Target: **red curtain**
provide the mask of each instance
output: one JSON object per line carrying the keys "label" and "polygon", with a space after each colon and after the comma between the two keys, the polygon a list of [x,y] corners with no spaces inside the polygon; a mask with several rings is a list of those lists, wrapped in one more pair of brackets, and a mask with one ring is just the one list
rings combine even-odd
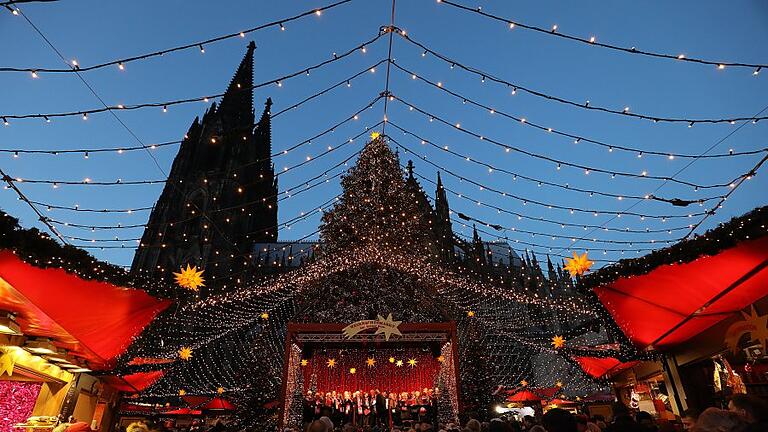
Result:
{"label": "red curtain", "polygon": [[[434,388],[441,364],[430,352],[415,348],[393,350],[376,350],[374,354],[367,350],[355,349],[316,351],[303,368],[304,392],[312,388],[325,392],[334,390],[338,392],[359,390],[367,392],[372,389],[390,392],[406,392],[421,391],[425,388]],[[371,368],[366,364],[370,357],[376,362]],[[335,367],[327,367],[330,359],[335,360]],[[411,366],[408,360],[415,360],[415,365]],[[397,366],[397,361],[402,361],[402,366]],[[350,368],[355,368],[355,374],[351,373]],[[394,363],[389,362],[390,357],[394,359]]]}

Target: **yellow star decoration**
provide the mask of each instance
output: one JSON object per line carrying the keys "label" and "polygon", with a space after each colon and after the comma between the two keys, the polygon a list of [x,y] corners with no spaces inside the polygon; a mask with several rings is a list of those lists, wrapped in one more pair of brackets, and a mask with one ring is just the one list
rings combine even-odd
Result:
{"label": "yellow star decoration", "polygon": [[14,368],[14,360],[10,352],[5,352],[0,349],[0,375],[6,372],[9,377],[12,376]]}
{"label": "yellow star decoration", "polygon": [[370,368],[375,366],[376,360],[373,358],[367,358],[366,363],[367,367],[369,367]]}
{"label": "yellow star decoration", "polygon": [[261,319],[267,320],[268,318],[269,320],[269,314],[266,312],[265,312],[260,315]]}
{"label": "yellow star decoration", "polygon": [[588,271],[594,263],[588,259],[587,252],[580,256],[574,250],[573,254],[573,258],[566,258],[566,265],[564,269],[569,271],[572,277],[583,274]]}
{"label": "yellow star decoration", "polygon": [[187,394],[186,390],[182,389],[181,388],[178,392],[179,396],[183,396]]}
{"label": "yellow star decoration", "polygon": [[370,137],[372,141],[377,139],[382,135],[379,132],[375,131],[370,134]]}
{"label": "yellow star decoration", "polygon": [[552,338],[551,343],[555,349],[559,349],[563,347],[565,344],[565,340],[562,336],[558,335],[557,335]]}
{"label": "yellow star decoration", "polygon": [[198,291],[200,286],[205,286],[203,277],[202,279],[203,270],[198,270],[196,266],[191,266],[187,263],[186,269],[182,267],[180,273],[173,273],[177,284],[182,287],[194,291]]}
{"label": "yellow star decoration", "polygon": [[217,394],[221,395],[222,394],[224,393],[225,389],[222,387],[218,387],[217,390]]}
{"label": "yellow star decoration", "polygon": [[441,363],[445,362],[445,357],[442,355],[441,355],[437,357],[437,361]]}
{"label": "yellow star decoration", "polygon": [[357,368],[350,368],[349,371],[349,373],[353,375],[357,372],[356,369]]}
{"label": "yellow star decoration", "polygon": [[418,362],[414,359],[412,358],[408,360],[408,365],[412,368],[416,366]]}
{"label": "yellow star decoration", "polygon": [[557,388],[563,387],[563,384],[559,379],[555,384]]}
{"label": "yellow star decoration", "polygon": [[467,316],[469,317],[473,317],[475,316],[475,312],[471,310],[467,312]]}
{"label": "yellow star decoration", "polygon": [[332,359],[328,359],[326,363],[328,368],[334,368],[336,365],[336,360],[331,358]]}
{"label": "yellow star decoration", "polygon": [[395,364],[396,364],[397,367],[402,367],[403,365],[403,361],[401,360],[397,360]]}
{"label": "yellow star decoration", "polygon": [[763,345],[763,350],[768,349],[768,314],[761,316],[758,315],[753,305],[749,315],[743,312],[742,315],[747,322],[755,326],[755,330],[751,331],[751,340],[755,340]]}
{"label": "yellow star decoration", "polygon": [[520,381],[521,386],[526,387],[528,384],[527,380],[524,379]]}
{"label": "yellow star decoration", "polygon": [[395,363],[395,358],[393,357],[391,357],[388,359],[389,363]]}
{"label": "yellow star decoration", "polygon": [[189,346],[185,346],[181,348],[178,351],[179,358],[183,360],[188,361],[192,358],[192,352],[193,352],[192,348],[188,347]]}
{"label": "yellow star decoration", "polygon": [[302,359],[300,362],[301,366],[307,366],[308,364],[308,360],[306,359]]}

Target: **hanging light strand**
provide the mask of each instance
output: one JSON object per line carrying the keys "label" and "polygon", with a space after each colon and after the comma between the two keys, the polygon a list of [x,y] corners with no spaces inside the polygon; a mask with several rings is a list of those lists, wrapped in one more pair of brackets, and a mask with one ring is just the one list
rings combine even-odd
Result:
{"label": "hanging light strand", "polygon": [[67,69],[47,68],[0,67],[0,72],[17,72],[56,73],[64,73],[85,72],[99,69],[111,66],[118,66],[133,62],[188,49],[197,49],[202,50],[202,47],[225,40],[235,38],[242,38],[246,35],[260,30],[272,27],[284,27],[284,24],[290,22],[312,15],[316,15],[318,11],[323,12],[351,2],[353,0],[343,0],[318,8],[312,9],[293,16],[280,19],[263,24],[244,30],[219,36],[205,40],[193,42],[131,57],[123,58],[89,66],[85,66],[75,63],[72,68]]}

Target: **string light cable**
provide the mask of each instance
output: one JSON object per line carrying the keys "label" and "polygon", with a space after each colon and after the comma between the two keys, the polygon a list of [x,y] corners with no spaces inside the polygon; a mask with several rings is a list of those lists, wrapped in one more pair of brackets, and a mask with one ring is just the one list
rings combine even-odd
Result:
{"label": "string light cable", "polygon": [[[595,190],[578,188],[567,184],[554,183],[549,181],[527,176],[502,168],[496,166],[450,149],[448,145],[441,146],[406,129],[401,127],[391,121],[392,126],[404,133],[420,140],[421,144],[430,146],[474,164],[479,165],[487,169],[489,173],[499,172],[513,176],[513,180],[519,178],[531,182],[536,183],[540,186],[545,185],[559,188],[570,191],[589,194],[591,196],[596,195],[614,198],[621,200],[630,198],[637,199],[650,199],[668,203],[683,207],[695,203],[701,204],[711,200],[716,200],[721,198],[725,195],[720,195],[689,200],[677,198],[660,198],[650,194],[641,195],[621,194],[617,194]],[[421,158],[426,159],[427,155],[422,155]]]}
{"label": "string light cable", "polygon": [[660,156],[672,160],[679,158],[702,158],[707,159],[733,157],[758,154],[768,152],[768,147],[754,150],[737,152],[733,150],[725,153],[706,155],[688,154],[650,150],[614,144],[610,144],[603,141],[563,131],[533,122],[529,119],[512,115],[479,102],[445,87],[444,83],[432,81],[393,62],[395,67],[408,75],[413,79],[417,79],[460,100],[465,103],[484,109],[492,115],[496,114],[532,128],[572,139],[576,143],[584,142],[607,148],[609,152],[618,151],[630,152],[640,157],[645,155]]}
{"label": "string light cable", "polygon": [[515,151],[530,157],[539,159],[563,166],[567,166],[584,170],[586,175],[592,172],[596,172],[614,176],[619,176],[639,179],[660,180],[664,180],[698,189],[721,188],[732,186],[741,176],[725,183],[705,184],[701,184],[680,180],[672,177],[651,175],[644,171],[639,174],[620,171],[618,170],[614,171],[565,161],[525,150],[521,148],[502,143],[498,141],[485,136],[462,127],[460,123],[452,123],[438,116],[426,111],[396,95],[391,95],[391,97],[407,106],[410,110],[414,110],[429,118],[431,121],[435,120],[463,133],[474,137],[481,141],[490,143],[502,148],[506,151]]}
{"label": "string light cable", "polygon": [[755,117],[698,118],[678,117],[667,117],[655,115],[635,113],[630,111],[629,107],[619,110],[593,104],[589,101],[583,102],[578,102],[542,92],[525,86],[508,81],[474,67],[465,65],[431,49],[425,45],[413,39],[403,32],[397,33],[405,40],[422,50],[423,55],[430,54],[443,62],[480,77],[482,82],[488,80],[505,86],[514,92],[521,91],[537,97],[586,110],[590,110],[640,119],[652,121],[656,123],[660,122],[673,123],[684,123],[691,127],[696,124],[706,124],[729,123],[734,124],[740,121],[748,120],[755,123],[768,118],[767,116]]}
{"label": "string light cable", "polygon": [[[0,67],[0,72],[24,72],[37,74],[44,73],[63,73],[86,72],[116,65],[120,70],[124,70],[126,64],[179,51],[191,49],[197,49],[204,53],[204,47],[222,41],[235,38],[243,38],[247,35],[263,29],[275,27],[284,30],[286,24],[311,15],[320,15],[324,12],[351,2],[353,0],[341,0],[328,5],[305,11],[299,14],[273,21],[234,33],[225,34],[208,39],[163,49],[134,56],[114,60],[89,66],[80,65],[77,61],[73,61],[70,68],[63,69],[50,68]],[[6,2],[9,4],[17,2]],[[7,3],[2,5],[8,7]]]}
{"label": "string light cable", "polygon": [[[638,234],[659,233],[665,232],[669,234],[678,231],[688,230],[692,225],[674,227],[662,229],[652,229],[648,228],[641,230],[632,229],[628,227],[622,228],[610,227],[588,224],[580,224],[538,217],[531,216],[494,205],[478,199],[464,193],[458,192],[450,188],[441,185],[444,190],[450,193],[458,198],[473,202],[478,205],[484,206],[495,210],[499,213],[505,213],[517,217],[519,221],[524,219],[534,221],[547,223],[557,225],[562,228],[569,227],[581,228],[585,230],[592,228],[596,228],[605,231],[609,231]],[[422,180],[437,186],[437,182],[427,177],[414,172],[415,176]],[[405,148],[404,152],[409,152]]]}
{"label": "string light cable", "polygon": [[[170,106],[201,102],[205,102],[222,97],[227,93],[226,92],[182,99],[169,100],[156,102],[149,102],[130,105],[121,104],[113,105],[104,104],[104,107],[73,111],[38,114],[0,114],[0,118],[7,127],[10,123],[8,119],[43,119],[48,120],[55,118],[80,116],[86,121],[89,114],[108,112],[122,110],[135,110],[153,107],[166,109]],[[256,89],[271,85],[282,86],[284,81],[300,76],[305,76],[311,71],[319,69],[327,65],[341,60],[362,49],[362,47],[369,46],[382,37],[382,33],[377,36],[331,58],[273,79],[252,85],[242,86],[232,90],[233,95],[243,92],[251,92]],[[375,66],[370,66],[365,70],[375,72]],[[361,74],[356,72],[355,77]]]}
{"label": "string light cable", "polygon": [[[508,198],[514,199],[523,203],[523,205],[532,204],[552,209],[566,210],[572,213],[577,212],[594,215],[605,214],[615,215],[619,217],[623,215],[630,216],[635,216],[643,220],[647,218],[652,219],[660,219],[665,222],[667,219],[686,218],[703,215],[707,212],[698,212],[681,215],[670,214],[666,215],[646,214],[640,213],[605,210],[585,209],[577,207],[571,207],[548,203],[515,195],[486,185],[462,176],[435,163],[427,159],[422,159],[427,163],[440,170],[445,172],[461,181],[465,181],[476,186],[481,190],[486,190]],[[411,152],[405,146],[397,145],[405,151]],[[397,141],[390,137],[390,139],[397,144]]]}
{"label": "string light cable", "polygon": [[483,11],[481,7],[471,8],[454,2],[449,0],[437,0],[437,3],[448,5],[461,10],[479,15],[505,24],[511,29],[519,28],[588,45],[626,53],[658,58],[715,66],[721,70],[727,67],[732,67],[749,68],[754,69],[753,75],[758,75],[761,69],[768,67],[768,64],[747,63],[741,62],[717,61],[690,57],[683,54],[679,54],[675,55],[650,51],[640,50],[634,46],[629,48],[606,42],[598,42],[596,36],[592,36],[588,38],[581,37],[561,32],[557,25],[555,25],[549,29],[531,25]]}

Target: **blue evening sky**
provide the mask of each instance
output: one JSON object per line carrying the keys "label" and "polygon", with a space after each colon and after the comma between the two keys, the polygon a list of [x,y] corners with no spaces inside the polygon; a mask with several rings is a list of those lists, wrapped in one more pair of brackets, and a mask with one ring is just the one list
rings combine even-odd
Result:
{"label": "blue evening sky", "polygon": [[[415,39],[460,62],[545,93],[615,109],[669,117],[708,118],[755,115],[768,106],[768,69],[754,77],[751,69],[714,67],[614,52],[508,26],[428,0],[398,0],[395,23]],[[664,203],[594,196],[531,182],[469,162],[402,134],[390,124],[385,131],[419,156],[399,152],[403,163],[413,157],[417,173],[434,180],[437,169],[421,157],[475,182],[527,199],[566,207],[562,210],[519,201],[443,173],[444,185],[462,196],[448,194],[452,209],[507,228],[501,231],[482,226],[482,230],[508,237],[516,250],[532,249],[539,254],[564,255],[588,249],[592,258],[609,261],[638,256],[687,234],[685,230],[647,234],[597,230],[547,223],[498,212],[487,204],[528,216],[572,224],[650,230],[686,227],[701,216],[668,220],[572,212],[568,208],[632,211],[649,215],[684,215],[701,212],[706,206],[675,207]],[[108,104],[154,102],[220,93],[226,87],[250,40],[256,41],[255,82],[263,82],[308,67],[375,36],[381,26],[389,23],[390,0],[356,0],[346,5],[287,25],[206,46],[204,55],[196,48],[126,65],[125,72],[113,66],[81,75]],[[483,1],[472,0],[461,3],[546,29],[557,23],[559,31],[619,45],[722,61],[768,63],[768,3],[759,0],[743,1]],[[22,10],[66,58],[88,65],[231,33],[327,4],[322,1],[131,1],[62,0],[56,3],[21,4]],[[570,107],[512,90],[448,65],[396,36],[392,55],[398,64],[487,106],[559,130],[619,145],[657,151],[698,154],[723,139],[711,153],[768,148],[768,122],[728,125],[661,124]],[[484,136],[535,153],[597,168],[670,177],[691,161],[609,150],[531,128],[457,99],[394,68],[391,72],[391,92],[422,109]],[[562,166],[501,149],[433,120],[393,100],[387,109],[390,121],[453,151],[522,175],[579,188],[629,195],[651,194],[689,199],[726,193],[728,188],[701,190],[649,179],[623,178]],[[163,179],[163,175],[145,150],[132,152],[50,156],[0,154],[0,167],[14,178],[61,180]],[[0,149],[55,149],[136,146],[137,140],[108,113],[53,120],[15,120],[0,129]],[[384,89],[384,66],[273,120],[273,149],[279,151],[311,137],[363,107]],[[43,113],[98,108],[100,103],[74,74],[1,73],[0,78],[0,114]],[[365,50],[319,70],[254,91],[258,116],[267,97],[273,97],[275,113],[387,57],[387,46],[385,37]],[[95,208],[126,208],[152,206],[163,186],[62,186],[22,183],[18,185],[31,200],[49,204]],[[22,17],[0,10],[0,66],[61,67],[63,62]],[[207,104],[193,104],[116,113],[145,144],[179,139]],[[383,119],[381,102],[354,120],[274,161],[278,171],[344,142]],[[64,235],[89,239],[126,239],[109,243],[70,242],[80,246],[126,246],[118,249],[89,249],[97,258],[129,266],[141,229],[96,230],[59,226]],[[698,160],[675,177],[698,184],[724,183],[749,170],[763,154],[739,157]],[[766,203],[768,178],[764,172],[745,183],[697,233]],[[302,184],[360,149],[365,140],[360,139],[279,177],[280,190]],[[338,179],[280,202],[280,222],[311,210],[340,192]],[[126,214],[89,214],[39,208],[54,220],[90,225],[142,224],[149,212]],[[42,227],[29,207],[10,190],[0,191],[0,207],[20,219],[24,227]],[[279,231],[280,240],[298,239],[317,230],[318,213]],[[152,151],[164,170],[169,170],[177,145]],[[471,228],[454,223],[456,232],[471,235]],[[420,180],[429,195],[434,196],[434,184]],[[604,243],[601,239],[632,243]],[[570,239],[586,236],[593,241]]]}

